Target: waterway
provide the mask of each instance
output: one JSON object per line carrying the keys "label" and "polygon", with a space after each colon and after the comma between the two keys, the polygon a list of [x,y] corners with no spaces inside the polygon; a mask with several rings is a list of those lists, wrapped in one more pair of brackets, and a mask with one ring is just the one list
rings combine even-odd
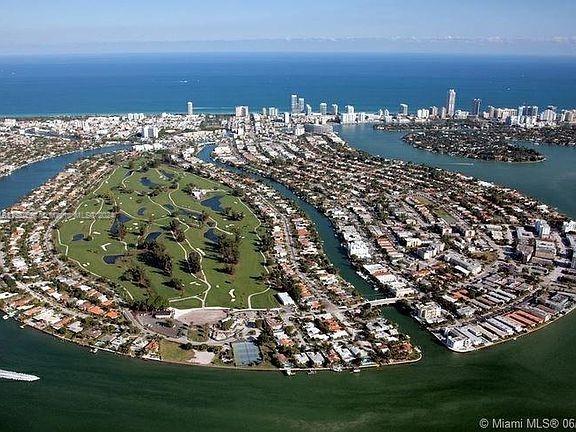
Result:
{"label": "waterway", "polygon": [[115,152],[125,150],[129,147],[125,145],[116,145],[83,151],[70,153],[62,156],[48,159],[28,165],[18,170],[14,171],[11,175],[0,178],[0,209],[4,209],[15,203],[32,190],[43,184],[49,179],[58,174],[67,165],[72,163],[82,157],[88,157],[97,154]]}
{"label": "waterway", "polygon": [[[484,351],[467,354],[452,353],[437,344],[408,318],[389,308],[386,314],[402,327],[424,351],[424,360],[412,365],[385,368],[354,374],[321,373],[314,376],[300,375],[288,378],[276,373],[246,372],[171,365],[125,358],[105,353],[93,354],[75,345],[57,340],[28,328],[22,329],[12,320],[0,320],[0,368],[41,376],[41,380],[33,383],[0,382],[0,431],[73,430],[93,431],[110,430],[141,431],[151,430],[190,431],[314,431],[320,429],[329,431],[438,430],[473,431],[481,418],[572,417],[576,414],[576,400],[573,389],[576,379],[576,318],[569,316],[532,335]],[[304,202],[296,199],[316,224],[329,257],[347,279],[349,269],[327,220]],[[10,181],[28,184],[28,191],[37,185],[31,173],[14,172]],[[52,161],[53,175],[69,162],[57,158]],[[5,199],[5,189],[0,182],[0,194],[3,208],[16,200]],[[358,278],[359,289],[364,291],[362,278]],[[296,198],[285,191],[288,198]]]}
{"label": "waterway", "polygon": [[398,159],[437,167],[475,177],[516,189],[545,203],[553,206],[576,219],[576,147],[524,144],[533,148],[546,156],[546,162],[526,164],[486,161],[455,157],[418,149],[400,140],[407,133],[402,131],[391,132],[374,130],[368,123],[361,125],[352,125],[336,126],[335,131],[353,146],[374,155],[390,159]]}

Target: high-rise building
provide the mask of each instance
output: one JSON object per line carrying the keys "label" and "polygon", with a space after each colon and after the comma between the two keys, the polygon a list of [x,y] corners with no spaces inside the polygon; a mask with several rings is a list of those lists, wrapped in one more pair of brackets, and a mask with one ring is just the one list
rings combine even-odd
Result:
{"label": "high-rise building", "polygon": [[309,117],[312,113],[312,108],[310,104],[306,104],[306,109],[305,109],[307,117],[308,115]]}
{"label": "high-rise building", "polygon": [[237,118],[248,118],[249,116],[249,107],[247,106],[237,106],[235,109],[235,114]]}
{"label": "high-rise building", "polygon": [[494,118],[496,114],[496,109],[495,107],[490,105],[489,107],[488,105],[488,117],[490,118]]}
{"label": "high-rise building", "polygon": [[538,114],[538,106],[520,106],[518,109],[518,115],[522,117],[522,116],[527,117],[536,117]]}
{"label": "high-rise building", "polygon": [[539,238],[544,238],[549,236],[551,232],[551,229],[548,223],[544,220],[539,219],[535,221],[535,229],[537,234]]}
{"label": "high-rise building", "polygon": [[297,94],[293,94],[292,96],[291,94],[291,113],[293,113],[293,114],[298,112],[298,96]]}
{"label": "high-rise building", "polygon": [[187,114],[188,116],[192,116],[194,113],[193,108],[193,104],[190,100],[188,103],[187,101]]}
{"label": "high-rise building", "polygon": [[305,108],[305,99],[301,97],[299,97],[298,100],[298,108],[297,112],[300,113],[304,112]]}
{"label": "high-rise building", "polygon": [[420,119],[428,119],[430,115],[430,113],[428,109],[418,109],[416,115],[417,118]]}
{"label": "high-rise building", "polygon": [[438,107],[434,106],[431,106],[429,109],[430,116],[433,117],[438,117],[438,113],[439,113]]}
{"label": "high-rise building", "polygon": [[471,115],[475,117],[479,117],[480,116],[481,108],[481,99],[477,98],[475,98],[474,100],[473,98],[472,110]]}
{"label": "high-rise building", "polygon": [[408,114],[408,105],[406,104],[400,104],[399,114],[403,116],[407,116]]}
{"label": "high-rise building", "polygon": [[455,112],[456,100],[456,91],[453,89],[449,89],[447,93],[446,106],[446,113],[448,117],[453,117]]}
{"label": "high-rise building", "polygon": [[145,139],[155,139],[159,137],[159,130],[157,127],[148,125],[149,126],[143,126],[141,133],[142,133],[142,137]]}
{"label": "high-rise building", "polygon": [[555,122],[557,117],[557,115],[555,111],[551,109],[546,109],[540,114],[539,118],[541,121],[550,122]]}
{"label": "high-rise building", "polygon": [[321,115],[326,115],[327,113],[327,103],[323,102],[319,104],[319,111]]}
{"label": "high-rise building", "polygon": [[342,124],[346,124],[355,123],[356,121],[356,115],[353,111],[351,112],[350,112],[347,111],[340,115],[340,120]]}
{"label": "high-rise building", "polygon": [[271,117],[278,117],[278,109],[275,107],[269,107],[268,110],[268,115]]}
{"label": "high-rise building", "polygon": [[339,106],[336,104],[332,104],[332,114],[334,115],[338,115],[339,113]]}
{"label": "high-rise building", "polygon": [[353,114],[355,113],[355,109],[354,106],[350,105],[347,105],[345,108],[345,112],[348,114]]}

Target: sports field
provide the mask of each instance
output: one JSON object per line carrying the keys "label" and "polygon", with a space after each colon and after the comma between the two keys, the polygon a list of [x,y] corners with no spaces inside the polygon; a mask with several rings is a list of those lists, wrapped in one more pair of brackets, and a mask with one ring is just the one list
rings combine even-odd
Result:
{"label": "sports field", "polygon": [[[199,307],[268,308],[277,306],[273,291],[268,289],[262,278],[266,273],[264,256],[258,251],[260,222],[250,209],[224,185],[165,164],[151,167],[147,158],[133,161],[132,169],[126,165],[119,166],[100,185],[94,185],[77,207],[75,215],[59,224],[55,236],[60,252],[85,270],[112,281],[127,300],[148,298],[158,295],[169,300],[170,306],[183,309]],[[218,236],[237,237],[239,261],[229,269],[217,247]],[[169,271],[149,261],[145,249],[155,242],[170,256],[171,265]],[[194,273],[189,264],[191,260],[199,261],[200,269]],[[136,280],[130,277],[135,267],[144,275]],[[108,214],[108,217],[95,217],[93,213]],[[231,213],[241,214],[243,217],[231,217]],[[180,233],[179,241],[174,225]]]}

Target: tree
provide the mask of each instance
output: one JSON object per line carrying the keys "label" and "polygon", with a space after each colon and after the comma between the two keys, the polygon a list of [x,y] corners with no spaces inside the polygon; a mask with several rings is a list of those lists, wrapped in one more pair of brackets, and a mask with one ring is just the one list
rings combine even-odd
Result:
{"label": "tree", "polygon": [[176,219],[172,219],[170,223],[170,229],[173,233],[175,240],[180,243],[184,242],[186,239],[184,232],[181,227],[181,225]]}
{"label": "tree", "polygon": [[143,299],[137,299],[133,300],[130,304],[130,308],[137,311],[145,311],[145,312],[157,310],[162,310],[167,308],[169,304],[167,299],[158,295],[148,296]]}
{"label": "tree", "polygon": [[225,234],[217,236],[217,248],[222,257],[222,261],[227,264],[238,264],[240,254],[239,250],[240,240],[240,236],[231,236]]}
{"label": "tree", "polygon": [[119,239],[123,241],[127,233],[127,230],[124,223],[119,223],[117,230],[117,235]]}
{"label": "tree", "polygon": [[146,251],[143,255],[143,257],[148,264],[159,269],[163,270],[166,275],[171,275],[173,266],[172,258],[167,252],[165,246],[155,241],[152,242],[146,243],[144,245]]}
{"label": "tree", "polygon": [[182,281],[180,279],[176,278],[172,278],[170,281],[170,285],[175,289],[178,291],[183,291],[184,289],[184,285]]}
{"label": "tree", "polygon": [[143,287],[147,287],[151,284],[145,273],[142,267],[138,265],[132,265],[123,273],[123,278]]}
{"label": "tree", "polygon": [[274,240],[272,236],[271,236],[269,232],[265,232],[261,237],[260,246],[262,251],[267,252],[265,251],[270,251],[274,245]]}
{"label": "tree", "polygon": [[200,216],[200,219],[203,224],[207,222],[209,219],[209,215],[207,211],[203,210]]}
{"label": "tree", "polygon": [[189,271],[192,273],[198,273],[201,269],[201,263],[200,256],[198,253],[194,252],[190,254],[189,253],[187,264],[188,262]]}

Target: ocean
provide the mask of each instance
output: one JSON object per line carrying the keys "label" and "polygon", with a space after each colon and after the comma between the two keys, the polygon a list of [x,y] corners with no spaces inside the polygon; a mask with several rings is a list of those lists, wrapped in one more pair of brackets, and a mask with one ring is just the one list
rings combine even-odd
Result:
{"label": "ocean", "polygon": [[481,98],[484,106],[554,105],[560,108],[576,107],[576,57],[520,57],[445,55],[327,54],[135,54],[129,55],[0,57],[0,116],[21,116],[142,112],[147,113],[184,112],[188,101],[192,101],[199,112],[232,112],[235,105],[247,105],[253,110],[274,106],[286,111],[291,93],[298,93],[317,110],[320,102],[355,105],[357,111],[376,111],[382,107],[396,112],[400,103],[407,103],[412,111],[419,106],[444,105],[447,88],[457,89],[457,109],[470,110],[473,98]]}

